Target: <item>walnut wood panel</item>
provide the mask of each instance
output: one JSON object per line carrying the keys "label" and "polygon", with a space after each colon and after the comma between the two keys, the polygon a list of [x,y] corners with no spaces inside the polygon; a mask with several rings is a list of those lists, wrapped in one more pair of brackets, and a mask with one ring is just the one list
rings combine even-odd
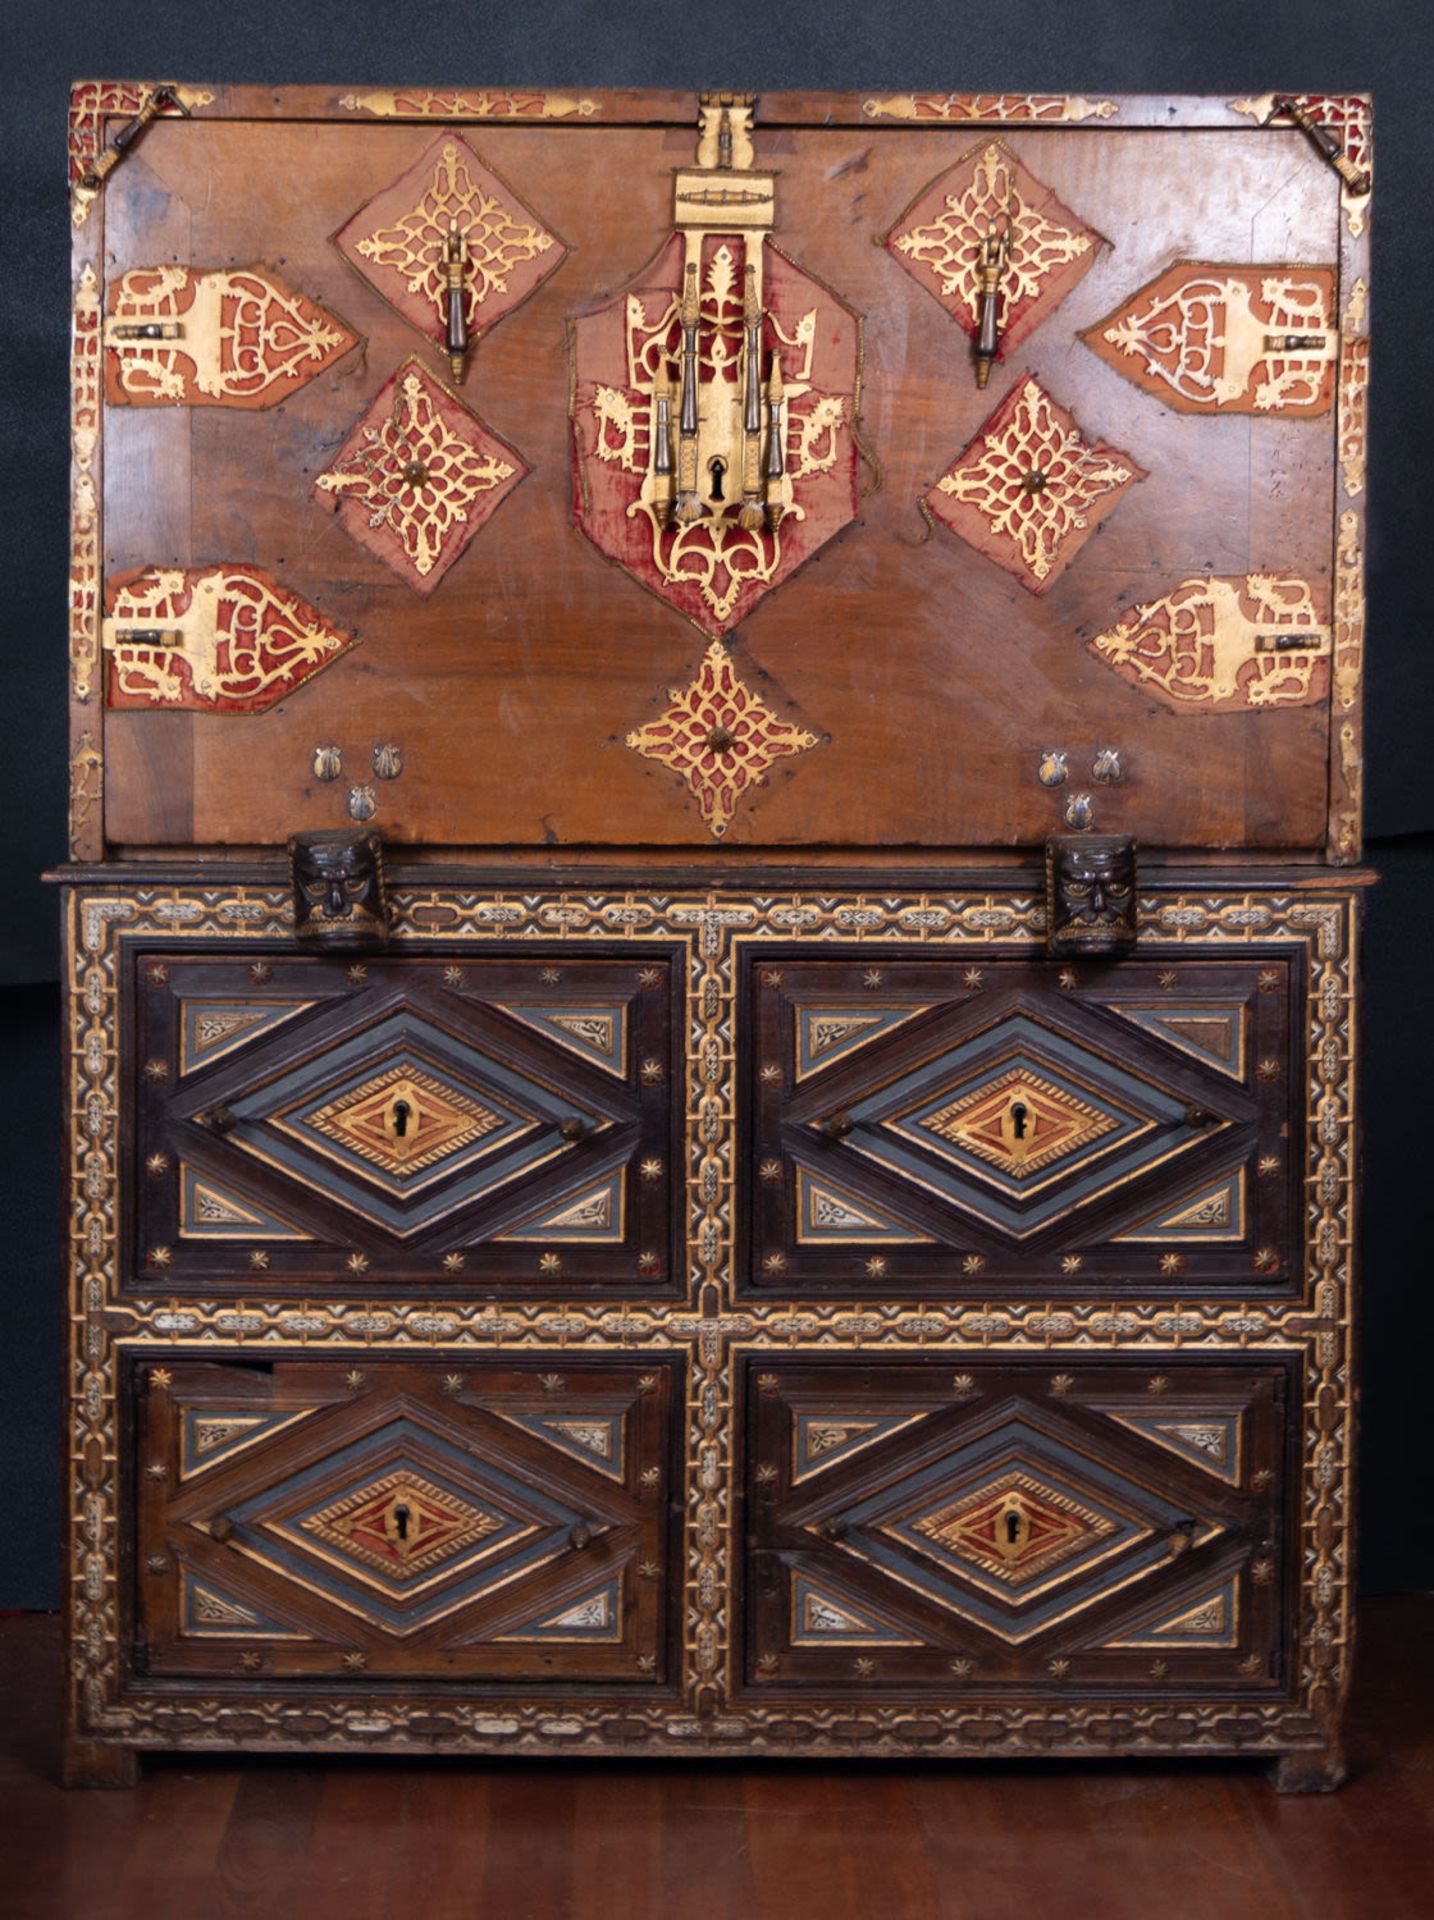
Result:
{"label": "walnut wood panel", "polygon": [[745,1369],[747,1562],[744,1688],[779,1694],[789,1688],[860,1694],[921,1691],[945,1698],[987,1686],[1125,1690],[1141,1698],[1170,1689],[1269,1691],[1283,1685],[1290,1574],[1282,1498],[1289,1433],[1284,1365],[1104,1364],[1083,1359],[1012,1365],[975,1360],[946,1365],[750,1356]]}
{"label": "walnut wood panel", "polygon": [[617,960],[542,949],[504,957],[457,954],[357,960],[278,952],[263,960],[152,951],[137,957],[132,975],[134,1034],[127,1075],[133,1118],[126,1270],[137,1287],[360,1294],[390,1285],[436,1291],[551,1292],[615,1286],[641,1294],[672,1292],[680,1275],[675,1204],[682,1052],[674,963],[665,951]]}
{"label": "walnut wood panel", "polygon": [[[1204,715],[1172,710],[1121,679],[1083,644],[1189,577],[1277,572],[1307,581],[1320,619],[1331,620],[1335,419],[1179,417],[1099,361],[1077,337],[1177,258],[1334,264],[1339,256],[1338,180],[1300,136],[1244,126],[1163,132],[1101,124],[1002,128],[1003,143],[1108,243],[1075,290],[978,392],[964,333],[876,240],[932,179],[988,135],[967,125],[761,129],[756,159],[779,170],[777,243],[865,319],[863,432],[884,473],[858,521],[757,609],[736,634],[735,665],[779,717],[818,740],[739,807],[727,839],[750,845],[955,846],[1031,843],[1058,825],[1061,800],[1033,778],[1043,749],[1066,747],[1077,786],[1099,746],[1120,747],[1129,777],[1098,795],[1097,824],[1156,845],[1318,846],[1324,838],[1330,734],[1325,704]],[[350,777],[325,787],[311,779],[313,746],[333,741],[360,782],[380,741],[404,746],[406,773],[379,788],[377,823],[389,840],[492,845],[708,845],[696,805],[674,776],[624,745],[693,676],[703,645],[695,630],[599,557],[572,525],[565,322],[631,281],[670,230],[671,171],[692,159],[688,127],[467,125],[464,136],[571,249],[556,272],[475,346],[460,394],[532,469],[429,599],[421,599],[351,540],[310,491],[376,392],[413,350],[443,362],[329,244],[334,231],[432,144],[433,124],[196,120],[158,120],[107,185],[102,213],[109,275],[174,257],[195,265],[267,262],[366,341],[274,410],[116,408],[104,417],[104,568],[259,564],[361,642],[312,684],[261,716],[107,715],[106,828],[115,844],[272,843],[296,828],[340,823]],[[928,534],[916,507],[1026,370],[1072,413],[1085,436],[1123,450],[1146,474],[1040,600],[941,527]]]}
{"label": "walnut wood panel", "polygon": [[287,1361],[277,1365],[183,1359],[138,1369],[134,1378],[136,1673],[285,1681],[300,1720],[304,1680],[362,1686],[367,1675],[477,1680],[538,1690],[563,1682],[660,1688],[669,1676],[676,1593],[669,1501],[681,1369],[671,1359],[582,1361],[559,1368],[457,1357],[398,1362],[360,1358],[352,1363]]}
{"label": "walnut wood panel", "polygon": [[1303,1089],[1300,967],[1286,956],[1067,963],[983,955],[977,963],[868,951],[839,960],[796,951],[760,956],[745,972],[749,1141],[739,1284],[751,1292],[879,1298],[959,1293],[982,1299],[1002,1290],[1077,1295],[1091,1290],[1285,1292],[1301,1282],[1301,1167],[1295,1147]]}

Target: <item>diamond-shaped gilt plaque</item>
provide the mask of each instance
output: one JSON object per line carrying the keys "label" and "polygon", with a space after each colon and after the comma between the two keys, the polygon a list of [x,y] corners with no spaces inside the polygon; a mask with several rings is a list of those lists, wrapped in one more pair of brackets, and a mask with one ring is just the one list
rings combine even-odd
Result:
{"label": "diamond-shaped gilt plaque", "polygon": [[503,1520],[406,1467],[380,1476],[303,1518],[299,1524],[308,1535],[361,1566],[380,1571],[388,1581],[404,1582],[441,1565],[501,1528]]}
{"label": "diamond-shaped gilt plaque", "polygon": [[714,640],[692,684],[669,691],[670,707],[660,718],[627,734],[627,746],[676,772],[688,785],[714,838],[724,835],[743,796],[765,784],[769,769],[776,761],[817,746],[817,736],[781,720],[739,677],[724,643]]}
{"label": "diamond-shaped gilt plaque", "polygon": [[344,1144],[365,1159],[397,1176],[426,1167],[501,1128],[506,1120],[483,1103],[409,1063],[402,1063],[306,1115],[306,1125]]}
{"label": "diamond-shaped gilt plaque", "polygon": [[1101,442],[1088,442],[1072,417],[1032,376],[1022,375],[954,465],[924,497],[933,514],[971,546],[1006,570],[1035,595],[1048,590],[1131,485],[1147,477],[1129,456]]}
{"label": "diamond-shaped gilt plaque", "polygon": [[494,172],[460,134],[450,133],[438,137],[403,175],[359,210],[334,237],[334,244],[373,288],[411,324],[440,344],[446,333],[446,250],[451,229],[462,235],[468,330],[473,339],[517,307],[560,265],[567,249],[508,184]]}
{"label": "diamond-shaped gilt plaque", "polygon": [[1002,351],[1014,348],[1042,323],[1094,263],[1102,238],[1078,219],[1000,141],[978,145],[930,183],[899,218],[885,240],[892,255],[973,338],[980,328],[980,264],[983,245],[992,226],[1007,236],[1006,260],[998,288],[997,318]]}
{"label": "diamond-shaped gilt plaque", "polygon": [[1042,1169],[1117,1128],[1117,1118],[1020,1065],[923,1118],[919,1124],[942,1139],[961,1146],[1016,1179]]}
{"label": "diamond-shaped gilt plaque", "polygon": [[916,1533],[1013,1587],[1052,1570],[1115,1531],[1115,1522],[1108,1516],[1020,1469],[1013,1469],[956,1500],[915,1518],[910,1524]]}
{"label": "diamond-shaped gilt plaque", "polygon": [[420,595],[428,596],[528,470],[516,452],[414,358],[396,371],[355,425],[331,466],[315,482],[316,499],[336,514],[345,531]]}

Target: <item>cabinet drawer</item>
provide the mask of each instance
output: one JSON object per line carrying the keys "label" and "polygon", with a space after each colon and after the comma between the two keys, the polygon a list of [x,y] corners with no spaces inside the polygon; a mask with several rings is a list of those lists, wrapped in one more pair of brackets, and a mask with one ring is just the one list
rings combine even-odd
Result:
{"label": "cabinet drawer", "polygon": [[357,1681],[375,1675],[658,1685],[667,1678],[675,1581],[669,1500],[676,1470],[674,1409],[681,1404],[680,1363],[667,1357],[565,1366],[479,1362],[457,1355],[406,1362],[369,1359],[260,1365],[181,1359],[145,1365],[135,1378],[137,1669],[154,1674],[240,1676],[247,1672]]}
{"label": "cabinet drawer", "polygon": [[750,1118],[739,1284],[749,1289],[906,1297],[1014,1286],[1046,1292],[1286,1290],[1298,1282],[1298,964],[1289,954],[1068,965],[1026,958],[916,958],[870,951],[864,959],[786,958],[750,966],[745,989],[751,1060],[747,1099]]}
{"label": "cabinet drawer", "polygon": [[1283,1364],[1099,1363],[1083,1360],[1009,1363],[792,1360],[755,1356],[746,1361],[746,1683],[754,1687],[960,1690],[992,1683],[1187,1690],[1194,1688],[1269,1690],[1281,1684],[1289,1555],[1281,1504],[1289,1451],[1289,1373]]}
{"label": "cabinet drawer", "polygon": [[262,960],[147,954],[137,963],[131,1078],[135,1116],[127,1279],[146,1288],[250,1288],[293,1293],[399,1284],[568,1294],[605,1285],[644,1293],[670,1290],[676,1271],[671,1191],[679,1157],[672,1092],[681,1075],[669,956],[613,960],[528,952],[508,959],[448,955],[356,962],[286,954]]}

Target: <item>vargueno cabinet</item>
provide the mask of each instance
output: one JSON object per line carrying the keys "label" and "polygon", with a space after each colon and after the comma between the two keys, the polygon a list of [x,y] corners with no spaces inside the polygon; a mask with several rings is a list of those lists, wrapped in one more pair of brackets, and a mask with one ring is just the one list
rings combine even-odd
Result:
{"label": "vargueno cabinet", "polygon": [[1362,96],[704,95],[83,83],[73,90],[72,864],[67,869],[70,1777],[122,1782],[145,1749],[700,1755],[1269,1755],[1285,1787],[1335,1785],[1351,1646],[1351,1312],[1371,109]]}

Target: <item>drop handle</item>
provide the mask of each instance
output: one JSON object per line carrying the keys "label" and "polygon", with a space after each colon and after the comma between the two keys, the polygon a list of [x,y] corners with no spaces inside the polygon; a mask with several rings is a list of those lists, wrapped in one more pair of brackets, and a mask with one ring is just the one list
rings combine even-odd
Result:
{"label": "drop handle", "polygon": [[1349,158],[1336,134],[1314,118],[1307,96],[1277,96],[1264,124],[1268,126],[1279,117],[1288,118],[1303,132],[1323,158],[1339,174],[1350,194],[1362,198],[1371,191],[1372,176],[1368,168],[1362,168]]}
{"label": "drop handle", "polygon": [[237,1124],[237,1117],[223,1101],[217,1103],[208,1111],[197,1116],[200,1122],[221,1134],[226,1134],[232,1131]]}
{"label": "drop handle", "polygon": [[97,189],[128,154],[150,124],[163,112],[176,111],[188,118],[189,109],[170,85],[161,85],[146,94],[136,114],[118,130],[111,145],[96,156],[80,184],[88,190]]}
{"label": "drop handle", "polygon": [[585,1522],[578,1522],[569,1529],[568,1544],[572,1550],[579,1551],[586,1549],[593,1542],[594,1534],[592,1527]]}
{"label": "drop handle", "polygon": [[445,347],[449,360],[451,376],[455,382],[462,381],[469,341],[466,312],[465,268],[466,264],[465,242],[455,220],[451,220],[445,244],[444,262],[446,303]]}
{"label": "drop handle", "polygon": [[570,1115],[561,1120],[558,1130],[561,1138],[572,1144],[576,1144],[585,1138],[588,1130],[586,1122],[580,1116]]}
{"label": "drop handle", "polygon": [[844,1111],[840,1111],[829,1116],[821,1123],[822,1131],[832,1140],[839,1141],[848,1137],[854,1130],[854,1122],[850,1114]]}
{"label": "drop handle", "polygon": [[976,384],[979,389],[986,388],[999,345],[999,318],[1000,284],[1009,254],[1010,216],[1008,207],[999,226],[995,220],[988,222],[986,236],[982,239],[978,262],[980,304],[978,331],[974,354]]}

